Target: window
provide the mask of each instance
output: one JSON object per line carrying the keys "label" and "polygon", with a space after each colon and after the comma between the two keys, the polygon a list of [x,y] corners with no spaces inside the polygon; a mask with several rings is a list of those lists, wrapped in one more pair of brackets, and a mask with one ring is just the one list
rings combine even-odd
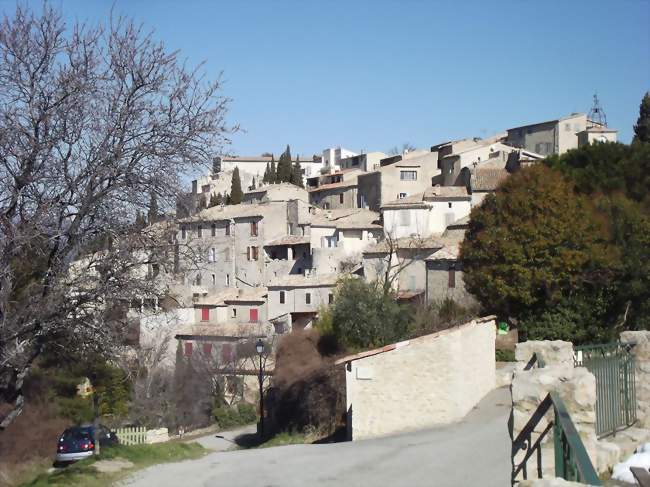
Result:
{"label": "window", "polygon": [[400,180],[409,181],[416,181],[417,179],[417,171],[411,170],[402,170],[404,171],[400,171]]}
{"label": "window", "polygon": [[345,194],[341,193],[339,195],[339,203],[342,204],[344,203],[344,195]]}
{"label": "window", "polygon": [[280,291],[279,296],[280,305],[285,303],[285,291]]}
{"label": "window", "polygon": [[187,231],[185,226],[181,227],[181,237],[184,241],[186,239],[186,235]]}
{"label": "window", "polygon": [[398,194],[398,199],[402,199],[407,197],[407,193],[402,192]]}
{"label": "window", "polygon": [[201,321],[209,321],[209,311],[210,311],[208,307],[202,307],[201,310]]}
{"label": "window", "polygon": [[328,298],[328,302],[329,304],[333,304],[334,302],[334,295],[331,293],[329,293]]}
{"label": "window", "polygon": [[202,225],[199,225],[197,230],[197,234],[198,238],[202,238],[203,229]]}
{"label": "window", "polygon": [[249,321],[254,323],[257,322],[258,322],[258,309],[256,308],[251,308],[249,311]]}
{"label": "window", "polygon": [[205,343],[202,345],[203,353],[206,355],[211,355],[212,351],[212,344],[210,343]]}
{"label": "window", "polygon": [[211,236],[214,237],[216,236],[216,224],[213,223],[211,226]]}
{"label": "window", "polygon": [[232,345],[226,343],[221,345],[221,358],[223,362],[228,362],[232,360]]}
{"label": "window", "polygon": [[307,304],[311,304],[311,293],[307,292],[305,295],[305,303]]}
{"label": "window", "polygon": [[195,284],[196,286],[200,286],[202,282],[202,276],[199,274],[197,274],[195,278]]}
{"label": "window", "polygon": [[230,227],[230,223],[227,223],[225,229],[225,234],[226,236],[230,236],[231,232]]}
{"label": "window", "polygon": [[230,287],[230,275],[228,274],[226,274],[226,286]]}
{"label": "window", "polygon": [[231,314],[233,318],[236,318],[237,316],[237,309],[233,307],[232,309],[232,313]]}
{"label": "window", "polygon": [[448,288],[454,288],[456,287],[456,283],[455,268],[452,263],[448,271]]}
{"label": "window", "polygon": [[250,235],[253,236],[258,236],[258,222],[251,222],[250,225]]}
{"label": "window", "polygon": [[256,261],[258,260],[259,256],[259,247],[253,246],[252,248],[251,246],[252,254],[252,259]]}
{"label": "window", "polygon": [[186,357],[190,357],[192,355],[193,345],[191,342],[185,342],[184,347],[184,354]]}
{"label": "window", "polygon": [[211,276],[212,284],[213,287],[216,286],[216,274],[213,273]]}
{"label": "window", "polygon": [[214,262],[215,260],[215,250],[214,248],[210,248],[208,252],[208,262]]}
{"label": "window", "polygon": [[448,204],[448,208],[452,208],[452,204],[450,201]]}

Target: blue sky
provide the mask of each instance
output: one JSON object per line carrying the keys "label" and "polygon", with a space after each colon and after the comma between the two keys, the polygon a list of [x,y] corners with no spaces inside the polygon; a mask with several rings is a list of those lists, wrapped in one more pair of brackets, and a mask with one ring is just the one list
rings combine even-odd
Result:
{"label": "blue sky", "polygon": [[[596,90],[612,127],[620,129],[619,139],[629,143],[642,94],[650,88],[650,0],[588,1],[510,1],[506,2],[456,1],[285,1],[115,0],[115,10],[145,23],[172,49],[179,49],[193,64],[205,60],[207,73],[213,77],[224,70],[224,94],[233,99],[229,119],[246,129],[235,136],[230,153],[255,156],[267,151],[280,153],[288,142],[294,154],[318,153],[326,147],[341,145],[352,150],[386,151],[405,142],[420,147],[455,138],[490,135],[508,127],[550,119],[576,111],[587,112]],[[107,18],[113,0],[54,0],[68,19],[95,20]],[[12,11],[16,2],[0,0],[1,9]]]}

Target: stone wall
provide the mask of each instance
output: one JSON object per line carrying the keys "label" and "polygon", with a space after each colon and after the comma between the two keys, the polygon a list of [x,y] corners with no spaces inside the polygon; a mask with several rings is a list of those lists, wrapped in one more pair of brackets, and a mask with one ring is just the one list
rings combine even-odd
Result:
{"label": "stone wall", "polygon": [[146,443],[149,444],[165,442],[169,440],[168,428],[161,428],[159,429],[147,430],[146,435]]}
{"label": "stone wall", "polygon": [[635,375],[637,402],[637,413],[638,427],[650,429],[650,331],[627,331],[621,333],[620,339],[622,343],[631,346],[631,352],[635,357]]}
{"label": "stone wall", "polygon": [[346,367],[346,386],[348,422],[351,427],[351,437],[355,440],[399,433],[451,422],[461,419],[495,386],[495,323],[493,317],[472,321],[459,327],[428,335],[373,351],[365,352],[340,360]]}

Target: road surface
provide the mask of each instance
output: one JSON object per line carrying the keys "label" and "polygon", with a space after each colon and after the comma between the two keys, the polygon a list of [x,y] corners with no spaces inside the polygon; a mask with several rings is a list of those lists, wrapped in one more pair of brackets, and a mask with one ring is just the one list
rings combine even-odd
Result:
{"label": "road surface", "polygon": [[[122,484],[131,487],[213,487],[218,486],[241,487],[367,486],[414,487],[420,486],[453,487],[465,486],[502,487],[510,485],[510,442],[507,426],[510,398],[508,390],[504,388],[491,392],[460,422],[442,427],[389,437],[355,442],[315,445],[293,445],[259,449],[215,452],[197,460],[153,466],[137,473]],[[213,438],[204,440],[207,447],[223,449],[227,442],[214,442]]]}

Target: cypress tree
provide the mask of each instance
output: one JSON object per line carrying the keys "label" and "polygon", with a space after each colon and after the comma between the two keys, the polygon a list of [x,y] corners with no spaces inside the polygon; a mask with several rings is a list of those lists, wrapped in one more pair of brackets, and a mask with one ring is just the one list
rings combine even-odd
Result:
{"label": "cypress tree", "polygon": [[635,135],[633,140],[641,142],[650,142],[650,92],[647,91],[641,102],[639,110],[639,116],[637,123],[634,127],[634,131]]}
{"label": "cypress tree", "polygon": [[235,167],[232,177],[231,189],[230,196],[230,204],[238,204],[242,202],[243,196],[243,192],[241,186],[241,182],[238,167]]}
{"label": "cypress tree", "polygon": [[302,170],[299,160],[296,160],[292,168],[291,179],[291,183],[295,185],[300,187],[304,187],[303,181]]}
{"label": "cypress tree", "polygon": [[271,164],[267,163],[265,171],[263,177],[262,181],[264,184],[268,184],[269,182],[269,177],[270,165]]}
{"label": "cypress tree", "polygon": [[275,162],[273,154],[271,157],[272,157],[268,179],[268,183],[274,184],[276,181],[276,167]]}
{"label": "cypress tree", "polygon": [[276,182],[291,182],[292,166],[290,148],[288,144],[285,151],[280,157],[278,165],[277,170]]}
{"label": "cypress tree", "polygon": [[216,206],[224,204],[224,199],[221,193],[219,191],[216,196]]}
{"label": "cypress tree", "polygon": [[255,178],[253,177],[251,186],[251,190],[252,190],[256,189],[256,185]]}
{"label": "cypress tree", "polygon": [[217,194],[212,193],[210,197],[210,199],[208,207],[214,207],[218,205],[219,204],[217,196]]}
{"label": "cypress tree", "polygon": [[155,192],[151,191],[150,194],[150,198],[148,216],[148,222],[150,225],[158,221],[159,217],[159,213],[157,201],[157,196]]}

